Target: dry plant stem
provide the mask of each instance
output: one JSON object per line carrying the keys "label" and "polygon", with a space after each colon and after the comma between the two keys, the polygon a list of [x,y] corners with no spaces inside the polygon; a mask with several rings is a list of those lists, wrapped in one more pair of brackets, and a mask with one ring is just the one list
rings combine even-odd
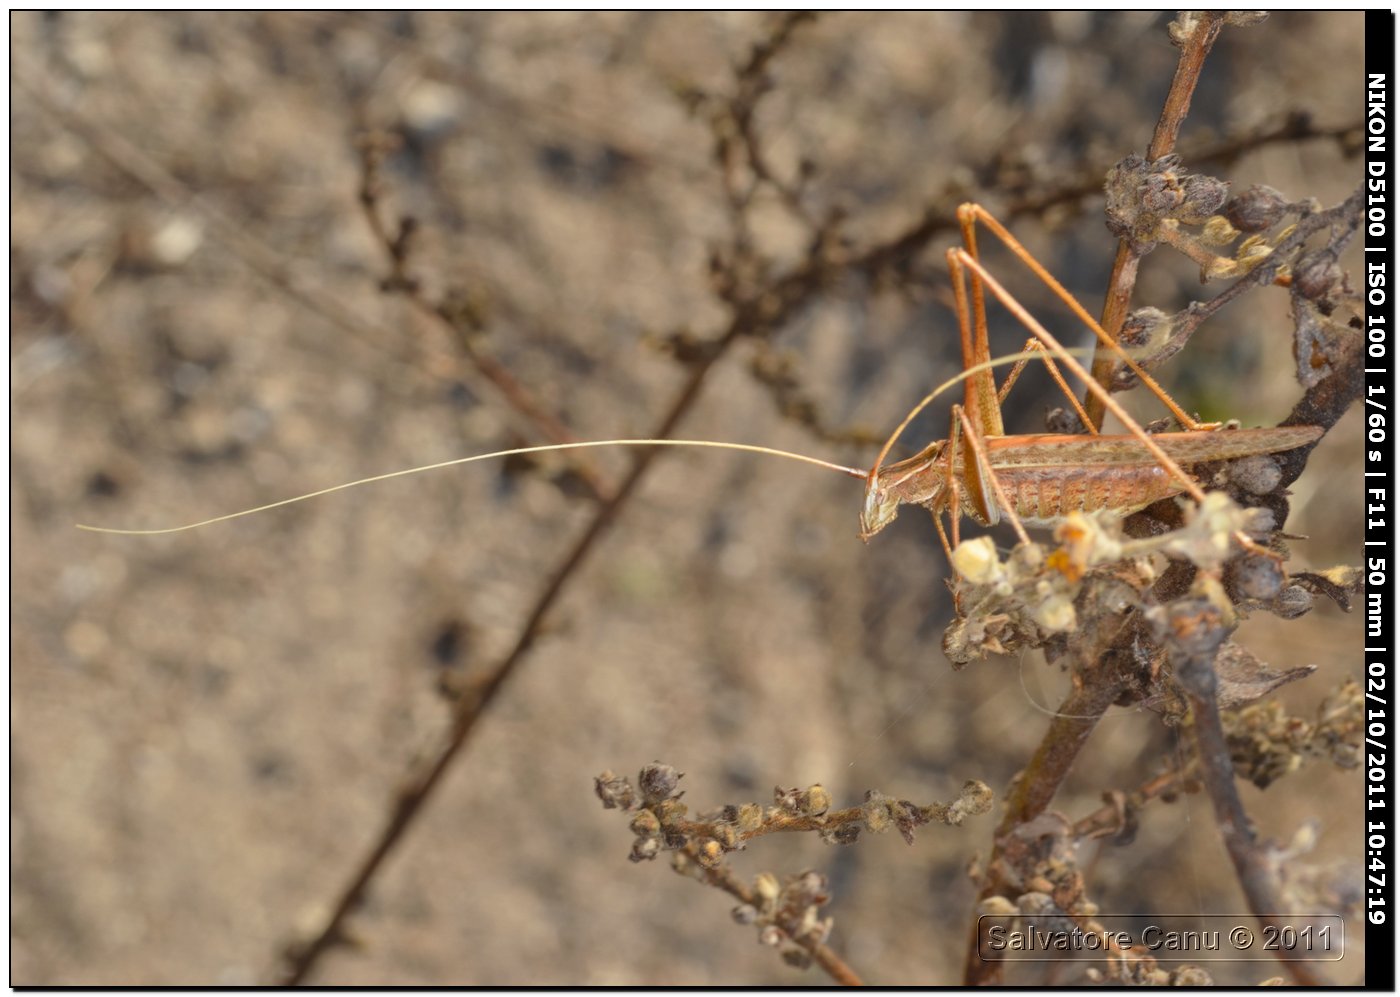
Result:
{"label": "dry plant stem", "polygon": [[[1229,303],[1254,288],[1273,282],[1284,267],[1294,261],[1294,250],[1299,249],[1313,236],[1325,229],[1333,229],[1328,244],[1339,254],[1361,226],[1364,191],[1359,187],[1344,201],[1333,207],[1306,215],[1300,219],[1291,235],[1276,244],[1269,258],[1212,298],[1190,304],[1181,314],[1185,317],[1173,331],[1169,341],[1155,350],[1150,358],[1143,358],[1139,362],[1144,369],[1151,370],[1177,354],[1200,326]],[[1172,245],[1202,264],[1210,261],[1193,255],[1200,251],[1197,245],[1185,239]],[[1164,242],[1171,240],[1170,230],[1164,229],[1161,234]]]}
{"label": "dry plant stem", "polygon": [[[966,192],[956,194],[943,203],[929,205],[918,222],[886,241],[867,249],[852,261],[852,267],[870,278],[905,265],[942,233],[957,228],[956,205],[966,199]],[[1345,145],[1352,139],[1359,141],[1363,133],[1364,122],[1357,121],[1341,126],[1316,128],[1296,115],[1290,117],[1281,125],[1201,145],[1190,150],[1190,161],[1202,163],[1233,160],[1246,153],[1274,144],[1330,138]],[[1034,216],[1102,194],[1104,176],[1112,164],[1100,164],[1088,169],[1072,180],[1033,191],[1007,203],[998,210],[998,217],[1008,224],[1020,218]]]}
{"label": "dry plant stem", "polygon": [[[357,864],[321,929],[307,943],[287,945],[287,968],[282,984],[299,985],[316,966],[322,956],[342,938],[342,925],[363,899],[368,887],[389,854],[393,851],[444,777],[482,715],[527,656],[544,619],[591,550],[628,501],[658,453],[646,449],[638,454],[629,473],[611,499],[602,504],[575,544],[550,575],[525,622],[513,648],[485,678],[467,690],[455,706],[452,727],[445,746],[420,775],[409,779],[397,798],[389,818],[374,845]],[[752,296],[731,302],[732,314],[726,330],[691,364],[689,376],[658,426],[648,435],[655,438],[669,437],[698,397],[707,374],[739,339],[764,333],[780,325],[793,310],[825,286],[833,276],[828,262],[814,256],[768,287],[756,289]],[[760,71],[776,50],[771,43],[757,45],[748,67]],[[786,38],[797,23],[790,19],[780,22],[775,38]]]}
{"label": "dry plant stem", "polygon": [[[1187,113],[1206,58],[1222,27],[1224,14],[1215,12],[1200,12],[1195,30],[1183,43],[1176,71],[1160,117],[1147,150],[1147,160],[1151,162],[1169,154],[1172,150]],[[1136,280],[1140,257],[1126,238],[1120,241],[1109,280],[1104,309],[1100,323],[1111,337],[1117,338],[1127,315]],[[1091,374],[1098,383],[1107,389],[1111,383],[1118,362],[1109,351],[1100,345],[1096,347]],[[1095,429],[1101,428],[1105,412],[1103,403],[1090,393],[1086,398],[1086,408]]]}
{"label": "dry plant stem", "polygon": [[[198,211],[224,246],[253,270],[283,292],[378,352],[391,352],[386,345],[401,338],[397,332],[365,321],[330,292],[293,271],[294,261],[262,241],[232,220],[126,139],[50,96],[16,60],[11,77],[35,102],[117,168],[143,185],[171,206]],[[575,438],[539,405],[527,390],[498,362],[474,350],[466,352],[475,370],[513,410],[531,422],[546,437],[555,442],[575,442]],[[460,364],[449,360],[446,367],[460,370]]]}
{"label": "dry plant stem", "polygon": [[[359,862],[321,929],[308,943],[288,946],[288,970],[280,983],[291,987],[302,983],[328,949],[340,940],[345,919],[359,906],[372,879],[414,821],[469,738],[479,719],[527,656],[544,619],[597,542],[636,489],[658,452],[645,449],[636,456],[632,468],[613,497],[603,504],[563,560],[558,564],[538,597],[512,649],[488,675],[467,690],[454,708],[452,726],[447,742],[421,775],[407,780],[377,841]],[[704,359],[695,364],[667,414],[650,435],[656,438],[668,437],[693,404],[710,369],[745,330],[738,316]]]}
{"label": "dry plant stem", "polygon": [[[1221,834],[1252,912],[1263,925],[1280,925],[1274,916],[1285,912],[1275,887],[1275,878],[1266,855],[1260,847],[1251,821],[1238,795],[1234,766],[1221,722],[1216,694],[1215,653],[1211,651],[1177,659],[1174,663],[1177,675],[1191,703],[1197,747],[1198,770],[1210,798]],[[1309,964],[1287,960],[1279,949],[1280,960],[1298,985],[1319,986],[1326,982],[1313,971]]]}
{"label": "dry plant stem", "polygon": [[1170,770],[1150,780],[1129,794],[1114,794],[1117,801],[1107,804],[1076,822],[1073,827],[1075,837],[1092,838],[1118,833],[1122,829],[1124,815],[1140,808],[1150,801],[1180,792],[1195,772],[1195,763],[1191,761],[1186,763],[1185,768]]}
{"label": "dry plant stem", "polygon": [[[529,418],[551,443],[572,443],[578,440],[560,420],[541,407],[505,366],[479,348],[465,329],[446,314],[443,309],[426,298],[419,283],[411,278],[407,271],[408,246],[411,229],[403,226],[397,234],[392,232],[383,217],[378,177],[378,158],[381,151],[371,138],[361,145],[361,183],[358,198],[375,241],[383,250],[392,272],[384,284],[385,291],[403,295],[417,312],[439,325],[479,372],[494,384],[512,408]],[[611,491],[591,463],[581,462],[576,465],[576,472],[598,502],[606,502]]]}
{"label": "dry plant stem", "polygon": [[[705,882],[729,894],[744,904],[758,906],[761,901],[752,888],[726,865],[712,866],[706,865],[698,847],[693,843],[688,843],[683,850],[694,862]],[[864,986],[862,979],[828,945],[794,938],[794,943],[800,945],[833,980],[844,986]]]}
{"label": "dry plant stem", "polygon": [[[1127,685],[1115,675],[1104,675],[1103,681],[1079,687],[1062,703],[1035,754],[1007,792],[1003,817],[996,833],[997,840],[1009,834],[1017,827],[1044,812],[1104,713],[1118,698]],[[974,986],[996,985],[1002,982],[1003,968],[999,961],[984,959],[981,953],[990,949],[980,944],[979,931],[984,922],[974,920],[965,963],[963,984]],[[1001,894],[1006,887],[993,873],[998,848],[994,847],[988,878],[979,894],[979,899]]]}

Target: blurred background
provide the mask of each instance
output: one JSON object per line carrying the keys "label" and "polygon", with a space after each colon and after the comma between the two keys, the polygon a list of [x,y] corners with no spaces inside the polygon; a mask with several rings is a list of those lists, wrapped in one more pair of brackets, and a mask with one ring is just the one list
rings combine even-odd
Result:
{"label": "blurred background", "polygon": [[[486,356],[580,440],[648,435],[686,382],[688,358],[734,318],[710,260],[733,260],[760,287],[809,264],[815,221],[855,250],[887,244],[970,197],[1013,217],[1015,232],[1095,312],[1114,251],[1095,192],[1108,165],[1146,146],[1176,61],[1163,18],[1144,14],[820,15],[775,53],[747,121],[779,186],[761,183],[717,141],[755,45],[773,37],[774,14],[49,14],[11,15],[12,984],[240,984],[275,979],[281,952],[314,932],[387,819],[397,786],[443,743],[452,691],[495,665],[597,505],[588,481],[614,487],[632,459],[619,451],[477,465],[377,485],[191,533],[142,539],[79,533],[72,525],[173,526],[364,476],[548,438],[504,396]],[[771,800],[772,787],[823,783],[844,806],[872,788],[920,802],[951,799],[971,777],[1002,791],[1037,745],[1066,681],[1037,657],[984,660],[955,675],[939,648],[951,611],[936,533],[916,510],[866,547],[856,538],[860,484],[816,469],[751,455],[698,451],[663,455],[546,620],[544,631],[312,982],[352,984],[823,984],[822,974],[792,970],[728,917],[732,900],[654,864],[632,865],[625,819],[598,806],[591,779],[659,759],[680,767],[692,807]],[[941,259],[957,232],[934,227],[877,280],[846,272],[806,288],[766,339],[741,338],[712,367],[676,435],[777,446],[861,466],[913,402],[959,366]],[[1321,130],[1361,121],[1362,15],[1284,13],[1252,29],[1226,29],[1210,59],[1182,138],[1189,168],[1334,205],[1358,182],[1360,164],[1334,139],[1261,142],[1228,161],[1190,159],[1306,115]],[[956,983],[975,895],[967,864],[990,851],[991,815],[905,843],[890,834],[837,850],[805,835],[764,838],[734,860],[744,875],[822,870],[832,878],[833,947],[873,984]],[[1136,842],[1083,858],[1093,897],[1107,913],[1244,913],[1207,801],[1191,796],[1146,810]],[[1187,409],[1261,426],[1279,421],[1297,400],[1286,294],[1262,291],[1212,320],[1161,374]],[[1244,799],[1264,836],[1286,842],[1313,820],[1318,847],[1294,862],[1344,901],[1360,896],[1360,780],[1319,763]],[[1293,492],[1294,567],[1357,561],[1360,436],[1353,413],[1322,443]],[[1185,749],[1156,713],[1119,711],[1102,724],[1054,807],[1075,820],[1158,773]],[[1319,666],[1284,697],[1300,717],[1360,664],[1361,619],[1322,604],[1303,620],[1250,619],[1237,639],[1275,667]],[[1172,310],[1204,294],[1194,265],[1163,250],[1146,259],[1134,302]],[[360,200],[367,146],[376,162],[375,206],[392,242],[404,214],[417,220],[402,268],[427,310],[405,295]],[[1040,430],[1054,391],[1028,377],[1007,403],[1012,432]],[[1005,268],[1017,294],[1078,340],[1045,291]],[[911,429],[904,453],[947,432],[946,405]],[[1223,982],[1252,983],[1278,972],[1269,964],[1209,968]],[[992,349],[1016,350],[1025,336],[1002,321]],[[1334,977],[1359,982],[1352,959]]]}

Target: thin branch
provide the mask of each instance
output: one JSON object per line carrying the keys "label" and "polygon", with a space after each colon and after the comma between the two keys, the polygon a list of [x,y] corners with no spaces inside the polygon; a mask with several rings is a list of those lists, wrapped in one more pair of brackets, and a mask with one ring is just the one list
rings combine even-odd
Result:
{"label": "thin branch", "polygon": [[[1000,841],[1022,824],[1041,814],[1048,805],[1104,713],[1120,696],[1126,686],[1120,681],[1102,681],[1077,688],[1062,704],[1030,762],[1011,787],[1006,798],[1003,817],[995,836],[997,843],[979,899],[1000,895],[1007,886],[996,872]],[[984,953],[994,950],[981,935],[990,925],[978,917],[973,923],[964,965],[964,984],[971,986],[994,985],[1002,981],[1002,962],[985,958]]]}
{"label": "thin branch", "polygon": [[[722,890],[741,902],[755,907],[759,905],[760,899],[752,888],[727,865],[711,866],[706,864],[697,843],[691,841],[682,849],[698,868],[698,876],[709,885]],[[837,953],[826,944],[805,939],[798,933],[792,940],[809,954],[814,962],[836,982],[844,986],[865,986],[863,980]]]}
{"label": "thin branch", "polygon": [[[293,260],[248,231],[190,188],[126,138],[90,119],[77,109],[53,98],[36,82],[37,76],[17,59],[12,67],[13,80],[41,107],[105,159],[173,207],[190,209],[202,216],[226,248],[274,286],[377,352],[387,353],[400,363],[404,360],[387,345],[402,338],[395,330],[369,321],[343,303],[338,296],[293,269]],[[510,408],[528,420],[548,439],[555,442],[575,442],[575,438],[535,400],[503,365],[477,350],[466,352],[474,370]],[[442,354],[431,358],[439,362],[416,366],[431,372],[442,367],[461,370],[455,358]]]}
{"label": "thin branch", "polygon": [[[1191,647],[1185,652],[1173,651],[1175,671],[1191,702],[1197,746],[1198,769],[1213,806],[1221,834],[1252,912],[1262,925],[1284,926],[1277,917],[1286,910],[1276,888],[1276,878],[1265,850],[1260,845],[1249,817],[1238,794],[1233,762],[1220,717],[1216,693],[1215,647]],[[1276,954],[1299,986],[1318,986],[1326,983],[1307,963],[1288,960],[1281,948]],[[1198,626],[1198,632],[1210,629],[1210,623]],[[1188,624],[1196,628],[1196,619]]]}
{"label": "thin branch", "polygon": [[[357,198],[374,239],[384,253],[391,272],[381,285],[385,292],[400,294],[420,314],[439,325],[478,371],[494,385],[512,408],[528,417],[552,443],[572,443],[578,440],[563,423],[538,403],[502,363],[481,350],[463,319],[455,315],[449,305],[428,300],[420,284],[408,271],[409,250],[418,225],[412,217],[401,218],[396,231],[390,228],[383,215],[380,162],[384,153],[383,141],[376,134],[369,134],[360,142],[361,162],[361,181]],[[609,488],[592,464],[579,461],[575,471],[597,501],[606,501],[611,493]]]}
{"label": "thin branch", "polygon": [[[1170,154],[1189,109],[1191,100],[1206,58],[1224,23],[1224,13],[1200,12],[1193,15],[1196,19],[1193,31],[1180,41],[1182,51],[1164,106],[1147,151],[1147,161],[1152,162]],[[1141,256],[1127,237],[1120,240],[1110,277],[1100,324],[1108,334],[1116,339],[1128,312]],[[1098,383],[1106,388],[1111,384],[1117,361],[1105,346],[1098,345],[1090,373]],[[1105,413],[1103,403],[1090,393],[1086,398],[1086,409],[1096,430],[1102,426]]]}
{"label": "thin branch", "polygon": [[[455,706],[452,726],[447,742],[421,775],[408,781],[377,841],[357,864],[320,930],[308,943],[290,947],[287,972],[279,982],[287,987],[301,984],[328,949],[341,940],[344,922],[362,901],[369,884],[432,796],[484,713],[526,659],[544,619],[600,539],[629,500],[660,451],[644,449],[636,456],[630,471],[612,498],[602,504],[567,554],[554,569],[531,610],[511,651],[480,681],[468,689]],[[745,331],[737,316],[712,350],[692,367],[689,377],[650,437],[668,437],[696,401],[709,371]]]}
{"label": "thin branch", "polygon": [[[1249,152],[1273,145],[1319,140],[1330,140],[1342,143],[1349,149],[1362,134],[1363,124],[1360,120],[1338,126],[1314,126],[1306,114],[1291,114],[1281,124],[1215,140],[1193,142],[1187,153],[1193,163],[1230,162]],[[957,229],[956,207],[965,197],[959,195],[927,207],[919,221],[904,231],[859,253],[851,265],[870,278],[905,266],[940,234]],[[1105,175],[1112,163],[1100,163],[1085,167],[1071,179],[1026,192],[1000,209],[997,216],[1007,223],[1023,217],[1040,215],[1057,208],[1102,195]]]}

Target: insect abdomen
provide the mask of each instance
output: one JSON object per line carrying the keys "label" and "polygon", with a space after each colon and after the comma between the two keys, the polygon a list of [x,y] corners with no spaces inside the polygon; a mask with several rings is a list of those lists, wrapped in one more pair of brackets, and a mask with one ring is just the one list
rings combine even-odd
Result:
{"label": "insect abdomen", "polygon": [[1072,468],[1047,466],[1001,469],[997,473],[1001,485],[1022,521],[1030,525],[1048,526],[1073,511],[1094,512],[1106,509],[1122,516],[1138,510],[1156,501],[1181,493],[1185,486],[1158,465],[1102,465]]}

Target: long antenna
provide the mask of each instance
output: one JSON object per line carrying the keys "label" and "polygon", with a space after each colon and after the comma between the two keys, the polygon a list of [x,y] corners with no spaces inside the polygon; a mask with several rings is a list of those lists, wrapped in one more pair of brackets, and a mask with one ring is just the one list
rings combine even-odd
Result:
{"label": "long antenna", "polygon": [[[864,475],[868,479],[872,479],[884,464],[885,459],[908,427],[918,415],[943,393],[976,374],[1000,366],[1043,356],[1042,351],[1035,350],[1008,354],[972,365],[935,388],[925,396],[909,412],[890,435],[881,449],[871,470]],[[1092,356],[1092,349],[1067,348],[1064,353]]]}
{"label": "long antenna", "polygon": [[90,532],[121,535],[157,535],[181,532],[236,519],[368,484],[444,468],[511,456],[557,451],[609,446],[638,447],[703,447],[732,450],[778,456],[832,470],[863,480],[868,476],[865,471],[829,462],[813,457],[764,446],[713,441],[662,439],[619,439],[533,446],[504,450],[449,460],[359,479],[263,505],[181,526],[158,529],[120,529],[77,524],[78,529]]}

